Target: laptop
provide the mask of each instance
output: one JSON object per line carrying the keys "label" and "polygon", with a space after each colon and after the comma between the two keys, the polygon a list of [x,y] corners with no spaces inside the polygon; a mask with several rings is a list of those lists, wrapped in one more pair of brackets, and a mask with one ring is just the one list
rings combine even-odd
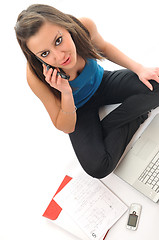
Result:
{"label": "laptop", "polygon": [[122,160],[113,173],[128,183],[136,189],[142,193],[150,199],[155,202],[159,202],[159,114],[157,114],[150,123],[135,143]]}

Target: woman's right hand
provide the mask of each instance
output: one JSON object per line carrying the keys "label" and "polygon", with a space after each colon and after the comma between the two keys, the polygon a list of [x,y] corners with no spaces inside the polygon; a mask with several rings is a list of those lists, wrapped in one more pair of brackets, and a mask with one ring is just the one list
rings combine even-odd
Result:
{"label": "woman's right hand", "polygon": [[43,63],[43,73],[45,77],[46,82],[52,87],[60,91],[61,93],[66,94],[72,92],[72,89],[71,88],[68,80],[64,79],[59,75],[58,77],[57,75],[57,71],[59,70],[55,69],[53,70],[51,67],[47,72],[47,68]]}

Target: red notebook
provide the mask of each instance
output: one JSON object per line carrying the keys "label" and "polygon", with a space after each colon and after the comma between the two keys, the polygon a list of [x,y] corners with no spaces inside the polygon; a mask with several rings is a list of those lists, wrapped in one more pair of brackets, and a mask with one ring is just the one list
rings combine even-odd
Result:
{"label": "red notebook", "polygon": [[[58,205],[54,199],[55,196],[69,183],[72,178],[66,175],[59,187],[52,199],[44,213],[43,216],[51,220],[56,220],[59,216],[62,211],[62,208]],[[108,230],[106,234],[103,239],[104,240],[105,240],[106,237],[108,233]]]}

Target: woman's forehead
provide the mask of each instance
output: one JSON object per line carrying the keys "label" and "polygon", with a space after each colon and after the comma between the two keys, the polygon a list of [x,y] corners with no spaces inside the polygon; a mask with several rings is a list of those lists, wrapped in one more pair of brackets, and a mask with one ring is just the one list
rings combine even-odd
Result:
{"label": "woman's forehead", "polygon": [[47,22],[42,25],[37,33],[28,39],[27,44],[28,48],[33,52],[38,52],[39,48],[44,48],[51,44],[54,39],[62,32],[66,31],[65,29],[60,26],[54,24],[49,22]]}

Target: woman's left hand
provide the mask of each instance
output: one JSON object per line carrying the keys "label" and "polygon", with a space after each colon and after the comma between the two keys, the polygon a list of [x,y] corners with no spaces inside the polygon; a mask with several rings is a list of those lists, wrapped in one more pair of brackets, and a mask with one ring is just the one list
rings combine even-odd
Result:
{"label": "woman's left hand", "polygon": [[153,87],[149,81],[150,80],[155,80],[158,84],[159,82],[159,69],[158,67],[154,68],[142,67],[138,73],[137,74],[140,80],[152,91],[153,91]]}

